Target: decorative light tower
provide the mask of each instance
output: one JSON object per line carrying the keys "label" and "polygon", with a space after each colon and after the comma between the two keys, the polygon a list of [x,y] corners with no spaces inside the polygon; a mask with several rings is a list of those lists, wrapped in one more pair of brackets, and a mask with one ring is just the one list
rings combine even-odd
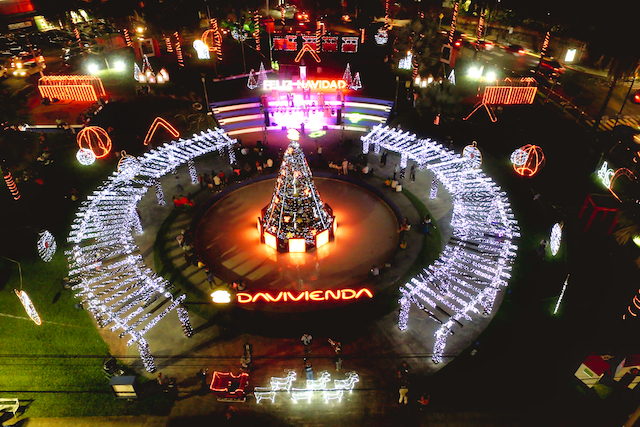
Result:
{"label": "decorative light tower", "polygon": [[305,252],[313,248],[319,248],[327,243],[333,238],[337,224],[331,208],[323,203],[313,181],[312,175],[303,152],[298,143],[299,133],[294,129],[289,129],[288,136],[290,143],[285,153],[279,172],[271,201],[262,211],[262,215],[258,220],[258,229],[263,243],[270,247],[283,252]]}

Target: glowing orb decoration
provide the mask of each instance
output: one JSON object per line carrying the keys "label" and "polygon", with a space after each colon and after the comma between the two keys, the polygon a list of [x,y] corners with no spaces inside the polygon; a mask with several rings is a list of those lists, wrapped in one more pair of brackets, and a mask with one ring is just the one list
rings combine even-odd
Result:
{"label": "glowing orb decoration", "polygon": [[247,32],[242,28],[233,28],[232,31],[232,37],[236,40],[242,42],[246,41],[247,36]]}
{"label": "glowing orb decoration", "polygon": [[41,319],[32,302],[29,297],[24,291],[20,290],[14,290],[16,294],[20,300],[26,312],[32,321],[37,325],[41,325],[42,323]]}
{"label": "glowing orb decoration", "polygon": [[37,243],[38,251],[39,255],[43,261],[47,262],[51,261],[57,249],[57,245],[54,237],[49,231],[45,230],[39,233],[39,238]]}
{"label": "glowing orb decoration", "polygon": [[514,151],[511,156],[511,160],[514,169],[520,176],[530,177],[534,176],[545,163],[545,157],[541,147],[534,145],[528,144]]}
{"label": "glowing orb decoration", "polygon": [[121,153],[121,157],[118,163],[119,178],[123,180],[130,180],[138,174],[140,170],[141,166],[139,161],[133,156],[127,155],[124,149]]}
{"label": "glowing orb decoration", "polygon": [[80,148],[76,154],[76,157],[79,163],[85,166],[91,165],[95,162],[96,158],[95,154],[91,150],[83,148]]}
{"label": "glowing orb decoration", "polygon": [[562,234],[562,223],[556,223],[552,228],[550,239],[550,249],[553,256],[555,256],[558,252],[560,247]]}
{"label": "glowing orb decoration", "polygon": [[79,148],[91,150],[97,159],[105,157],[112,150],[112,141],[108,134],[103,128],[96,126],[88,126],[81,130],[77,135],[77,141]]}
{"label": "glowing orb decoration", "polygon": [[528,153],[527,153],[523,150],[520,148],[518,148],[511,154],[510,159],[511,163],[518,166],[521,166],[525,164],[528,158]]}
{"label": "glowing orb decoration", "polygon": [[212,301],[215,303],[230,303],[231,301],[231,296],[229,292],[225,290],[216,290],[218,291],[214,291],[211,295]]}
{"label": "glowing orb decoration", "polygon": [[287,132],[287,138],[291,141],[298,141],[299,139],[299,132],[295,129],[288,129]]}
{"label": "glowing orb decoration", "polygon": [[473,141],[471,145],[466,146],[463,150],[462,155],[467,161],[470,166],[474,168],[479,168],[482,163],[482,155],[480,151],[477,147],[477,142]]}
{"label": "glowing orb decoration", "polygon": [[379,45],[383,45],[387,43],[389,38],[388,35],[387,31],[381,28],[378,31],[374,36],[375,42]]}

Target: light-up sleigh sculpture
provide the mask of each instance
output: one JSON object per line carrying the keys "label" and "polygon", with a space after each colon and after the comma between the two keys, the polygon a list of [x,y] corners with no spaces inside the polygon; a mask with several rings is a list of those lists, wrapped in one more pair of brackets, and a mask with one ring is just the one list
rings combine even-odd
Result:
{"label": "light-up sleigh sculpture", "polygon": [[399,153],[401,157],[401,167],[406,168],[407,160],[413,160],[422,168],[429,169],[450,194],[453,202],[453,214],[451,224],[453,234],[439,259],[401,287],[399,327],[402,331],[408,329],[410,318],[410,310],[413,304],[441,326],[436,330],[432,359],[436,363],[441,363],[448,338],[454,333],[453,328],[465,322],[477,322],[481,316],[490,314],[499,291],[506,287],[517,250],[516,242],[520,236],[518,227],[505,192],[471,162],[429,139],[418,139],[414,134],[376,125],[371,132],[362,138],[364,153],[368,153],[371,147],[378,154],[382,149]]}
{"label": "light-up sleigh sculpture", "polygon": [[229,150],[230,162],[234,162],[233,147],[237,141],[228,137],[221,129],[214,129],[194,136],[188,140],[182,139],[165,144],[137,158],[123,153],[116,172],[111,176],[83,202],[76,216],[68,240],[73,247],[65,252],[69,262],[69,274],[77,297],[81,298],[85,309],[91,313],[101,328],[110,326],[111,331],[120,330],[120,337],[129,336],[128,345],[137,344],[145,368],[150,372],[155,371],[155,363],[144,335],[171,311],[176,310],[187,338],[192,334],[188,313],[182,304],[187,295],[171,295],[172,285],[145,265],[134,239],[134,233],[142,233],[142,227],[136,209],[137,204],[150,187],[154,186],[159,199],[163,195],[159,179],[180,165],[192,162],[194,158],[215,151]]}

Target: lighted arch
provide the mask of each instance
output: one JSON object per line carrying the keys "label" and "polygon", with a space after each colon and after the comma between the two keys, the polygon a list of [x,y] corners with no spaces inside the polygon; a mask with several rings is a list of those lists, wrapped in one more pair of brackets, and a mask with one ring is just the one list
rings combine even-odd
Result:
{"label": "lighted arch", "polygon": [[157,117],[152,124],[144,140],[144,145],[148,145],[148,144],[153,137],[157,129],[161,126],[167,130],[174,138],[179,138],[180,134],[171,124],[161,117]]}

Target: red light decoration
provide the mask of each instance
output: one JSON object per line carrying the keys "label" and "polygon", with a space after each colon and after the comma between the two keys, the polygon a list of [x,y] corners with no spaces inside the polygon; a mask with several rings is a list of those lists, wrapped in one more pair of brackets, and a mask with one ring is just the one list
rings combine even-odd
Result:
{"label": "red light decoration", "polygon": [[129,32],[130,31],[126,28],[123,29],[124,36],[126,43],[127,47],[133,47],[133,45]]}
{"label": "red light decoration", "polygon": [[166,49],[167,53],[172,53],[174,52],[173,47],[170,36],[163,35],[165,41]]}
{"label": "red light decoration", "polygon": [[245,397],[245,389],[249,384],[249,374],[245,372],[235,376],[232,372],[223,372],[215,371],[213,374],[212,380],[210,388],[215,394],[219,394],[224,398],[230,398],[241,399]]}
{"label": "red light decoration", "polygon": [[254,27],[253,36],[256,42],[256,51],[260,51],[261,50],[260,41],[260,30],[259,28],[260,16],[257,9],[254,12]]}
{"label": "red light decoration", "polygon": [[[640,311],[640,299],[639,297],[640,291],[639,289],[639,294],[635,295],[632,300],[632,304],[629,305],[627,309],[629,314],[634,317],[638,317],[638,315],[635,311]],[[622,317],[624,321],[625,319],[626,321],[627,316],[626,312]]]}
{"label": "red light decoration", "polygon": [[181,68],[185,66],[182,52],[179,34],[177,31],[173,33],[176,40],[175,45],[176,55],[178,64]]}
{"label": "red light decoration", "polygon": [[364,295],[373,298],[372,292],[368,288],[363,288],[357,291],[353,289],[321,290],[296,292],[280,291],[274,296],[269,292],[258,292],[254,294],[239,291],[236,295],[238,304],[244,304],[260,302],[269,303],[280,302],[329,301],[341,301],[354,299],[358,299]]}
{"label": "red light decoration", "polygon": [[300,50],[295,58],[294,62],[300,62],[300,59],[301,61],[303,54],[307,52],[311,54],[313,58],[317,63],[318,63],[322,62],[320,58],[313,47],[309,44],[305,43]]}
{"label": "red light decoration", "polygon": [[79,148],[91,150],[97,159],[105,157],[112,150],[112,141],[107,132],[103,128],[96,126],[89,126],[81,130],[77,135],[77,141]]}
{"label": "red light decoration", "polygon": [[80,31],[76,28],[74,28],[74,33],[76,37],[76,39],[80,48],[82,49],[82,41],[79,32]]}
{"label": "red light decoration", "polygon": [[519,152],[523,154],[520,157],[522,161],[514,162],[513,167],[516,173],[522,176],[529,177],[534,176],[545,163],[545,157],[541,147],[535,145],[527,144],[519,149]]}
{"label": "red light decoration", "polygon": [[459,8],[459,3],[460,2],[456,1],[453,8],[453,12],[450,31],[448,37],[449,41],[449,45],[452,45],[454,40],[453,41],[456,25],[457,16]]}
{"label": "red light decoration", "polygon": [[40,78],[38,82],[38,88],[40,93],[43,98],[77,101],[96,102],[98,98],[106,95],[101,79],[99,77],[76,75],[65,75],[61,76],[45,76]]}
{"label": "red light decoration", "polygon": [[21,195],[13,178],[11,173],[8,170],[7,172],[3,174],[5,182],[14,199],[16,201],[20,199]]}
{"label": "red light decoration", "polygon": [[467,120],[479,109],[483,107],[485,108],[492,122],[496,122],[497,118],[493,110],[493,105],[520,105],[531,104],[534,102],[537,91],[537,84],[534,78],[529,77],[525,77],[517,80],[512,80],[508,78],[504,80],[505,85],[499,86],[487,86],[485,87],[481,101],[476,104],[470,114],[462,120]]}
{"label": "red light decoration", "polygon": [[148,144],[153,137],[157,129],[161,126],[167,130],[174,138],[179,138],[180,134],[171,124],[161,117],[157,117],[152,124],[144,140],[144,145],[148,145]]}
{"label": "red light decoration", "polygon": [[550,36],[550,31],[547,31],[542,47],[541,52],[541,58],[543,58],[546,56],[546,52],[549,44]]}
{"label": "red light decoration", "polygon": [[210,52],[215,52],[218,60],[222,60],[222,37],[219,30],[217,20],[215,17],[210,20],[210,29],[207,30],[202,34],[201,39],[205,45],[209,47]]}

